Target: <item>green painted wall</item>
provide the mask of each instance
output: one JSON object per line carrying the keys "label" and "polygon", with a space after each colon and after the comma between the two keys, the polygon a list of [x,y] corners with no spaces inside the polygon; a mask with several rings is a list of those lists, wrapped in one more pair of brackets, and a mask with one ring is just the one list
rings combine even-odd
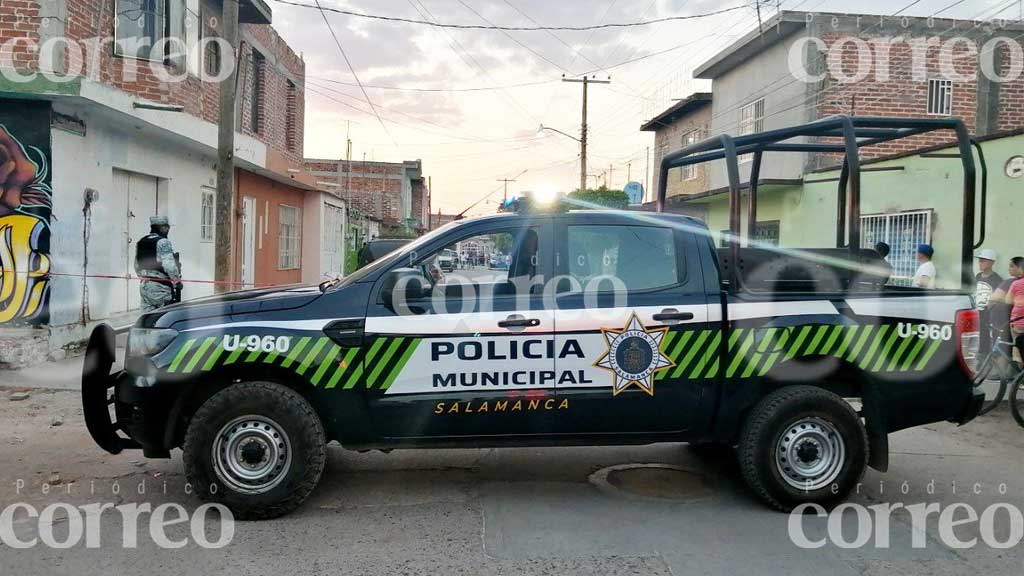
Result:
{"label": "green painted wall", "polygon": [[[870,168],[899,168],[899,170],[862,173],[862,215],[929,209],[933,211],[931,240],[936,252],[935,260],[940,287],[950,288],[958,285],[962,213],[962,173],[959,159],[914,156],[871,164]],[[764,188],[759,194],[758,221],[780,220],[780,244],[789,247],[834,247],[837,182],[813,182],[819,180],[838,178],[837,171],[805,175],[804,186]],[[996,269],[1004,276],[1009,257],[1024,255],[1024,178],[1009,178],[1003,168],[1012,156],[1024,154],[1024,134],[982,142],[989,172],[988,185],[987,235],[983,247],[994,249],[1000,254]],[[724,194],[704,201],[709,229],[716,233],[728,227],[728,200]],[[951,148],[933,153],[951,153],[956,151]]]}

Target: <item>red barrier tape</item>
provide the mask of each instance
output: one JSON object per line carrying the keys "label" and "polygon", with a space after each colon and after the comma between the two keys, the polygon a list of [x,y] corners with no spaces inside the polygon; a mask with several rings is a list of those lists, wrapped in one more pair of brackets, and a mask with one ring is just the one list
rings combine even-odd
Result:
{"label": "red barrier tape", "polygon": [[[43,274],[0,269],[0,275],[4,275],[11,274],[21,276],[29,276],[35,278],[41,278],[51,276],[82,278],[89,278],[144,281],[149,280],[149,277],[128,276],[94,274],[90,275],[48,272]],[[283,286],[287,284],[259,283],[248,283],[237,281],[225,281],[190,279],[180,279],[179,282],[186,283],[241,286],[250,287],[256,287],[260,288],[265,287]],[[165,278],[154,278],[154,280],[168,280]]]}

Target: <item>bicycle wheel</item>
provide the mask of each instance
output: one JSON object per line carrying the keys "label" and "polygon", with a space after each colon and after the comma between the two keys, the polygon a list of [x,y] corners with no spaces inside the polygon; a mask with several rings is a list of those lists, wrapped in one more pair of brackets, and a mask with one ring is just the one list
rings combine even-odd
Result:
{"label": "bicycle wheel", "polygon": [[1022,370],[1013,381],[1010,393],[1010,402],[1011,412],[1016,422],[1022,427],[1024,427],[1024,400],[1024,370]]}
{"label": "bicycle wheel", "polygon": [[1000,352],[998,346],[994,346],[992,350],[986,355],[979,366],[973,382],[975,388],[979,387],[988,380],[990,376],[995,375],[998,377],[999,385],[997,392],[992,400],[987,400],[983,405],[978,415],[984,415],[990,412],[999,405],[1005,397],[1009,383],[1002,365],[1000,361],[1001,357],[1006,357],[1006,355]]}

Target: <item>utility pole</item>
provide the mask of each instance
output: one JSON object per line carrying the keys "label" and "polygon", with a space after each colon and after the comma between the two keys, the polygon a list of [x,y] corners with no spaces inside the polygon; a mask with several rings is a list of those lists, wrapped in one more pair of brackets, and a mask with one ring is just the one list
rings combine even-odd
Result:
{"label": "utility pole", "polygon": [[234,168],[234,151],[236,84],[238,68],[241,63],[238,53],[238,28],[239,0],[224,0],[222,15],[223,29],[221,37],[231,46],[231,52],[225,55],[224,61],[230,62],[231,68],[229,76],[221,82],[219,98],[218,141],[218,163],[217,186],[215,205],[215,241],[216,251],[215,266],[216,292],[223,292],[227,290],[234,273],[232,245],[233,236],[235,179]]}
{"label": "utility pole", "polygon": [[627,183],[631,181],[631,161],[627,163]]}
{"label": "utility pole", "polygon": [[645,166],[644,189],[644,194],[645,200],[649,187],[650,163],[650,147],[647,145],[645,153]]}
{"label": "utility pole", "polygon": [[587,166],[587,132],[588,84],[611,84],[610,78],[606,80],[598,80],[584,76],[582,79],[566,78],[563,75],[562,82],[581,83],[583,88],[582,99],[582,115],[580,143],[581,147],[580,160],[581,164],[580,177],[580,192],[586,191]]}
{"label": "utility pole", "polygon": [[613,165],[609,163],[609,167],[607,175],[606,184],[606,188],[611,188],[612,184],[613,169]]}
{"label": "utility pole", "polygon": [[509,182],[516,182],[516,179],[512,178],[504,178],[495,180],[504,183],[504,191],[503,202],[507,200],[507,186]]}

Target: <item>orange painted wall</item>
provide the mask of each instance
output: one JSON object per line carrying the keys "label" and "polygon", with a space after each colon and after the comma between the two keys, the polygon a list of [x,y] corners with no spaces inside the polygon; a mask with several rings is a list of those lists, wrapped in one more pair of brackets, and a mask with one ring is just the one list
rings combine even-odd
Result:
{"label": "orange painted wall", "polygon": [[[305,191],[284,185],[243,170],[236,170],[236,219],[235,223],[236,239],[234,255],[236,280],[241,280],[242,230],[242,198],[247,195],[256,199],[256,220],[257,226],[254,261],[255,265],[254,280],[257,285],[271,284],[276,285],[299,283],[302,278],[301,266],[305,264],[300,258],[300,268],[284,270],[278,270],[279,258],[278,248],[279,238],[279,206],[283,204],[296,207],[301,210],[304,204]],[[315,230],[307,230],[304,226],[301,230],[301,242],[315,241]]]}

